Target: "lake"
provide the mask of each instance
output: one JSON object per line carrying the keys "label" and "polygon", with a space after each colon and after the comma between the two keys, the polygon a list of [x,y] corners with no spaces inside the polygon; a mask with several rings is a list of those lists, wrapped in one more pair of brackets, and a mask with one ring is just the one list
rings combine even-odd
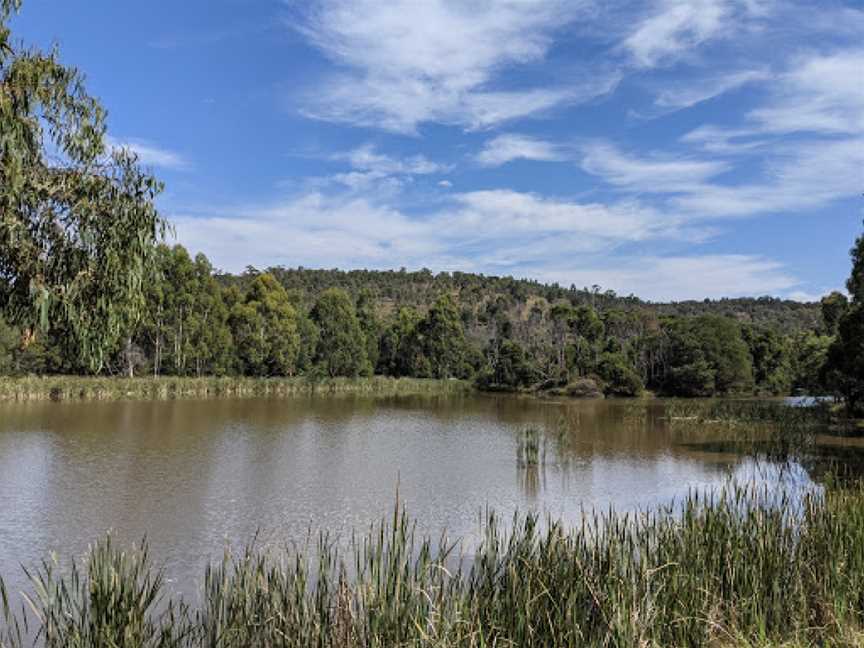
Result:
{"label": "lake", "polygon": [[[53,551],[62,556],[83,556],[89,544],[110,531],[124,544],[147,538],[156,561],[164,564],[172,587],[193,594],[207,562],[218,559],[227,543],[239,548],[257,533],[259,546],[304,540],[309,530],[328,529],[344,538],[391,513],[397,496],[426,532],[464,539],[468,548],[478,536],[485,507],[492,507],[506,519],[515,511],[538,511],[575,523],[583,508],[595,506],[631,510],[669,503],[689,490],[720,485],[731,475],[767,480],[785,479],[805,488],[810,486],[808,473],[799,467],[777,471],[728,452],[719,452],[681,441],[665,416],[663,401],[573,401],[562,403],[513,396],[480,395],[374,398],[349,396],[132,402],[48,402],[0,404],[0,570],[13,592],[25,586],[20,564],[33,565]],[[522,431],[529,427],[540,428],[545,464],[526,468],[516,461]]]}

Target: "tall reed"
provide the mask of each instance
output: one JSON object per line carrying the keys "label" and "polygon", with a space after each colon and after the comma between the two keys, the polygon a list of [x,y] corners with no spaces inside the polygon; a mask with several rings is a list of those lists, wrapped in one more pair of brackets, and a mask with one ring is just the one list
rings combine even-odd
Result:
{"label": "tall reed", "polygon": [[107,540],[96,545],[83,569],[62,575],[48,562],[31,574],[35,593],[30,604],[15,615],[2,588],[7,630],[0,643],[5,648],[27,645],[16,627],[39,631],[44,646],[237,647],[525,647],[667,647],[751,645],[860,646],[864,607],[864,486],[802,497],[734,484],[713,495],[695,492],[676,505],[638,514],[588,510],[574,528],[532,515],[515,517],[508,525],[490,514],[484,538],[473,554],[461,555],[450,542],[419,537],[409,516],[397,507],[392,518],[353,538],[347,549],[324,534],[307,549],[285,549],[274,553],[251,548],[211,566],[204,572],[201,602],[193,611],[182,600],[166,598],[160,574],[149,562],[144,548],[124,553]]}
{"label": "tall reed", "polygon": [[299,394],[378,394],[387,395],[410,394],[446,394],[465,393],[472,389],[469,382],[457,380],[440,380],[378,376],[354,378],[337,377],[313,380],[307,377],[278,378],[228,377],[146,377],[136,378],[57,376],[42,377],[0,378],[0,401],[57,400],[173,399],[180,398],[267,396],[287,396]]}

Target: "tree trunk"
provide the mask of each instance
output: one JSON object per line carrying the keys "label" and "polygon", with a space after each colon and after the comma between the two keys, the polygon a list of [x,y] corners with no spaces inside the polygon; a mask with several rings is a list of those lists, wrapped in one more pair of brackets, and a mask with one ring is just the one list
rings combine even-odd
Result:
{"label": "tree trunk", "polygon": [[134,362],[132,346],[132,339],[130,335],[126,340],[125,351],[126,360],[127,366],[127,374],[129,378],[134,378]]}

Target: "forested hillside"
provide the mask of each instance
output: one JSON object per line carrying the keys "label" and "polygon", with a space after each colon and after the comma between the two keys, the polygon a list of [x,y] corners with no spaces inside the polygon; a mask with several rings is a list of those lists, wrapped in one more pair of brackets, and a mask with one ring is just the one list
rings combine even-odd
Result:
{"label": "forested hillside", "polygon": [[[157,248],[158,280],[145,285],[146,307],[126,338],[116,343],[105,372],[129,375],[355,376],[377,374],[400,376],[471,379],[487,389],[549,389],[574,395],[635,395],[648,388],[660,393],[694,396],[822,390],[819,373],[832,338],[831,298],[823,306],[768,298],[656,304],[594,288],[567,288],[530,281],[455,272],[434,274],[429,271],[351,271],[273,268],[261,272],[251,267],[239,275],[217,273],[203,254],[192,257],[182,246]],[[87,372],[60,327],[26,340],[21,331],[0,323],[0,371],[8,374]]]}
{"label": "forested hillside", "polygon": [[[310,269],[302,268],[273,268],[268,270],[288,289],[295,289],[313,295],[327,288],[341,288],[355,295],[366,290],[383,304],[391,303],[422,308],[438,295],[445,292],[459,295],[462,303],[495,302],[500,297],[512,303],[523,303],[538,297],[550,302],[566,300],[575,305],[590,305],[598,309],[648,307],[659,315],[723,315],[752,324],[778,326],[794,331],[809,330],[819,326],[821,318],[819,305],[769,297],[654,303],[642,301],[636,295],[621,296],[612,291],[603,291],[600,286],[584,287],[566,287],[529,280],[459,272],[435,274],[426,269],[410,272],[405,270],[393,271],[359,270],[350,271]],[[221,275],[219,279],[228,284],[243,280],[242,276]]]}

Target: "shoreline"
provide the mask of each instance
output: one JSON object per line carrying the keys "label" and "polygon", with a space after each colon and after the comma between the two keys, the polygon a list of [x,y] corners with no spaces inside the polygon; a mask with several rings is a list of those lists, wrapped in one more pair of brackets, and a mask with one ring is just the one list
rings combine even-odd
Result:
{"label": "shoreline", "polygon": [[313,394],[371,394],[378,395],[421,394],[460,394],[474,391],[473,385],[467,381],[451,379],[438,379],[400,378],[381,376],[354,378],[341,377],[312,380],[307,377],[258,378],[254,377],[142,377],[133,378],[74,376],[0,377],[0,402],[53,401],[167,400],[193,398],[234,398],[268,396],[284,397]]}

